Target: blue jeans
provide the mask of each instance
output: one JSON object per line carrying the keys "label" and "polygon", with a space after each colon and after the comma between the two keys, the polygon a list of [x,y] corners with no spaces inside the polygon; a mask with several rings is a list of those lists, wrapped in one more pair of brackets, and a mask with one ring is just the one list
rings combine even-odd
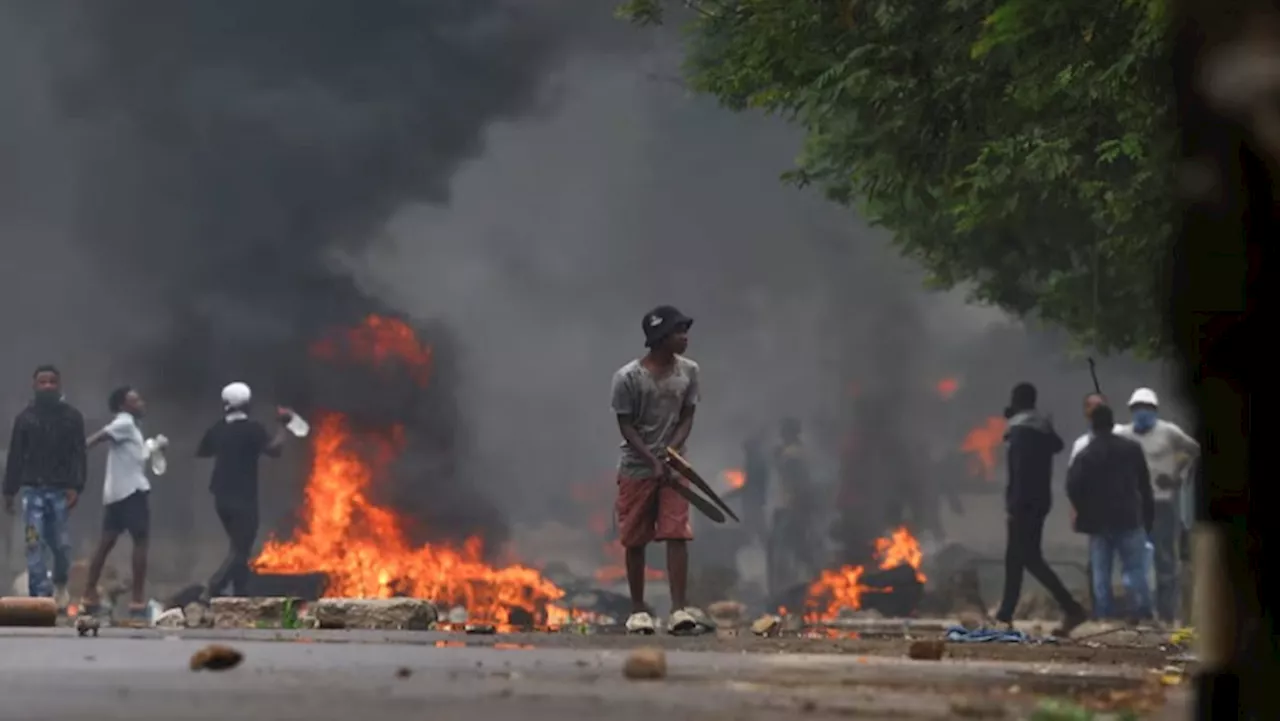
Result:
{"label": "blue jeans", "polygon": [[1173,622],[1176,616],[1180,593],[1177,548],[1177,541],[1181,528],[1181,520],[1179,510],[1175,501],[1156,501],[1151,541],[1154,546],[1155,608],[1159,619],[1166,622]]}
{"label": "blue jeans", "polygon": [[1152,614],[1151,590],[1147,578],[1147,535],[1143,529],[1135,529],[1130,531],[1089,535],[1089,549],[1093,575],[1092,582],[1094,594],[1094,617],[1100,619],[1115,618],[1112,584],[1113,562],[1116,556],[1120,557],[1122,580],[1131,605],[1130,614],[1138,619],[1149,619]]}
{"label": "blue jeans", "polygon": [[[25,530],[25,552],[28,575],[29,593],[32,597],[53,597],[54,586],[65,586],[69,577],[71,546],[67,525],[68,511],[66,493],[63,489],[24,487],[20,492]],[[43,552],[46,546],[52,551],[54,563],[51,583]]]}

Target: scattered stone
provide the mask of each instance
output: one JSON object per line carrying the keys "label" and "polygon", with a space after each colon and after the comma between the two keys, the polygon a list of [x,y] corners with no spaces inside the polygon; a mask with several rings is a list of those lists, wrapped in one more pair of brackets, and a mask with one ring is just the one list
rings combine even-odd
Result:
{"label": "scattered stone", "polygon": [[660,648],[639,648],[628,656],[625,662],[623,671],[626,678],[637,680],[652,680],[664,678],[667,673],[667,667],[665,654]]}
{"label": "scattered stone", "polygon": [[90,634],[95,637],[98,636],[100,628],[100,621],[94,616],[81,615],[76,617],[75,626],[76,630],[79,636],[83,637]]}
{"label": "scattered stone", "polygon": [[800,706],[800,711],[804,713],[811,713],[817,710],[817,703],[811,699],[805,699]]}
{"label": "scattered stone", "polygon": [[961,698],[951,701],[950,710],[953,717],[971,719],[994,719],[1003,718],[1008,715],[1008,710],[1004,705],[992,699],[980,698]]}
{"label": "scattered stone", "polygon": [[761,636],[767,636],[773,634],[781,627],[782,621],[781,617],[767,614],[759,618],[751,624],[751,629],[754,634]]}
{"label": "scattered stone", "polygon": [[978,630],[984,626],[984,620],[982,614],[976,611],[967,611],[959,614],[958,621],[959,625],[970,631]]}
{"label": "scattered stone", "polygon": [[407,667],[400,667],[396,672],[396,678],[406,679],[412,676],[412,670]]}
{"label": "scattered stone", "polygon": [[191,657],[189,666],[192,671],[208,670],[215,671],[227,670],[237,666],[243,661],[243,654],[231,647],[214,644],[206,647],[197,652]]}
{"label": "scattered stone", "polygon": [[51,627],[57,625],[58,609],[54,599],[39,597],[2,597],[0,601],[0,626],[9,627]]}
{"label": "scattered stone", "polygon": [[939,660],[943,657],[945,650],[945,642],[939,639],[921,639],[911,643],[908,650],[908,657],[915,660]]}
{"label": "scattered stone", "polygon": [[707,608],[707,614],[719,627],[730,628],[738,626],[742,621],[746,610],[744,604],[734,601],[726,600],[710,604]]}
{"label": "scattered stone", "polygon": [[283,623],[287,607],[296,609],[301,601],[286,597],[216,597],[211,600],[210,609],[214,628],[232,628],[279,627]]}
{"label": "scattered stone", "polygon": [[429,630],[436,619],[435,605],[425,600],[409,598],[375,599],[342,599],[330,598],[320,600],[311,606],[310,612],[315,618],[319,628],[336,628],[394,630]]}
{"label": "scattered stone", "polygon": [[491,635],[496,633],[496,626],[489,624],[467,624],[465,627],[465,633],[473,635]]}
{"label": "scattered stone", "polygon": [[183,609],[179,608],[171,608],[161,613],[155,620],[153,625],[158,628],[173,629],[184,628],[186,624],[185,615]]}
{"label": "scattered stone", "polygon": [[186,605],[182,610],[184,619],[184,623],[187,628],[200,628],[212,625],[213,616],[204,605],[198,602],[193,602]]}

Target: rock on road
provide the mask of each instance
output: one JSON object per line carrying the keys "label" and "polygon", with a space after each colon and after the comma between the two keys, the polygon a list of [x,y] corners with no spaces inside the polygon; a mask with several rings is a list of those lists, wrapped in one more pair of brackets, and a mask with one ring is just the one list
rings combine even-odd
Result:
{"label": "rock on road", "polygon": [[349,642],[329,642],[306,636],[276,641],[265,635],[232,635],[218,640],[244,653],[240,667],[220,672],[188,670],[189,657],[210,642],[210,638],[105,633],[101,638],[78,638],[68,629],[0,634],[0,719],[30,721],[82,719],[144,721],[186,721],[236,718],[286,720],[431,721],[565,721],[569,719],[608,719],[612,721],[777,720],[794,718],[799,711],[812,718],[856,715],[860,718],[931,719],[954,718],[959,703],[993,718],[1017,718],[1018,712],[997,710],[1008,688],[1020,686],[1024,693],[1064,693],[1066,689],[1096,684],[1117,689],[1141,683],[1147,669],[964,661],[925,662],[845,655],[774,654],[668,650],[668,677],[655,681],[630,681],[621,674],[628,649],[544,648],[500,642],[485,647],[388,642],[370,637]]}

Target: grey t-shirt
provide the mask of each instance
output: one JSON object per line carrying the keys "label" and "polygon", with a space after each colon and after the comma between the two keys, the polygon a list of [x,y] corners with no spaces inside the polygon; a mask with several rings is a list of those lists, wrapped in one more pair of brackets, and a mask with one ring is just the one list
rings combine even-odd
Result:
{"label": "grey t-shirt", "polygon": [[[637,360],[626,364],[614,374],[612,384],[612,408],[615,414],[629,416],[648,449],[656,454],[666,449],[677,426],[683,408],[696,406],[699,400],[699,366],[695,361],[676,355],[676,362],[672,370],[663,377],[656,377]],[[620,476],[631,478],[647,478],[653,475],[652,466],[623,440],[619,469]]]}

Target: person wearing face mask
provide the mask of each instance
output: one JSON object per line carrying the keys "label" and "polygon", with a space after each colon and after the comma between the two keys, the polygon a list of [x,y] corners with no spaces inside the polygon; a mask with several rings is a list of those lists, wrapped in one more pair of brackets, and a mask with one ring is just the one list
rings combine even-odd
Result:
{"label": "person wearing face mask", "polygon": [[[86,482],[85,426],[82,414],[65,401],[62,394],[60,371],[52,365],[42,365],[33,372],[34,401],[18,414],[14,422],[3,482],[3,494],[6,511],[13,514],[19,496],[22,505],[29,590],[31,596],[54,597],[60,609],[64,609],[69,601],[66,586],[69,574],[71,545],[67,528],[68,513],[76,504]],[[44,555],[45,546],[53,553],[52,579],[46,566]]]}
{"label": "person wearing face mask", "polygon": [[1163,623],[1175,622],[1179,595],[1177,543],[1181,521],[1177,498],[1187,464],[1200,455],[1200,445],[1176,424],[1158,418],[1159,401],[1156,393],[1148,388],[1138,388],[1129,399],[1132,422],[1119,427],[1118,434],[1137,441],[1142,448],[1149,468],[1155,507],[1151,533],[1156,579],[1156,614]]}

